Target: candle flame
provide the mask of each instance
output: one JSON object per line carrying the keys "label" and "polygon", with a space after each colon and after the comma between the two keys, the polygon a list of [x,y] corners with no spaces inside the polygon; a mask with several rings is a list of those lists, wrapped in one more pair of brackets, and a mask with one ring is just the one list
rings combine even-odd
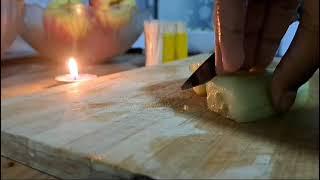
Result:
{"label": "candle flame", "polygon": [[82,11],[81,6],[76,6],[75,9],[78,15],[81,15],[82,13]]}
{"label": "candle flame", "polygon": [[78,72],[78,68],[77,63],[75,59],[76,58],[71,57],[68,62],[69,71],[71,76],[73,79],[77,79],[79,75]]}

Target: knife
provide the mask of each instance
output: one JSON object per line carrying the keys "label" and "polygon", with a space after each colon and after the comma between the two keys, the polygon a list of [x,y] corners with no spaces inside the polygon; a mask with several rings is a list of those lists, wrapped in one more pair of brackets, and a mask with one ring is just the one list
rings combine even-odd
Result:
{"label": "knife", "polygon": [[215,69],[215,53],[213,53],[198,69],[194,72],[182,86],[181,88],[182,90],[186,90],[200,85],[206,83],[212,79],[217,75]]}

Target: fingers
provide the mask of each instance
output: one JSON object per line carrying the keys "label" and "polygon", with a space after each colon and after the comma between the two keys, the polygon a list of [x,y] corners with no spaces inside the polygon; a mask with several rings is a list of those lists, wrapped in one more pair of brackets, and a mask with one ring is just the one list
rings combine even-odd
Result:
{"label": "fingers", "polygon": [[[217,74],[223,74],[223,66],[222,62],[221,51],[220,46],[218,41],[216,40],[215,43],[215,65]],[[219,38],[218,37],[216,32],[215,37],[215,39]]]}
{"label": "fingers", "polygon": [[[215,33],[216,31],[215,36],[215,65],[217,74],[223,74],[223,67],[222,60],[221,51],[219,43],[220,43],[218,39],[219,39],[219,33],[216,33],[221,29],[215,28]],[[217,27],[218,21],[217,23],[217,18],[215,18],[217,13],[217,6],[215,6],[215,10],[214,15],[213,17],[215,26],[213,27]]]}
{"label": "fingers", "polygon": [[273,77],[271,90],[272,92],[272,98],[273,104],[276,109],[281,112],[286,112],[293,105],[297,91],[297,89],[309,79],[319,67],[319,0],[306,0],[304,5],[302,18],[297,32],[295,37],[291,45],[278,66],[277,67]]}
{"label": "fingers", "polygon": [[271,1],[267,8],[267,14],[264,22],[263,31],[261,35],[259,45],[257,48],[257,56],[255,57],[256,61],[252,69],[258,70],[262,70],[266,68],[272,61],[274,57],[282,38],[283,37],[292,21],[292,18],[295,17],[298,4],[297,0],[288,0],[284,1],[274,0],[276,1]]}
{"label": "fingers", "polygon": [[248,70],[255,64],[256,56],[257,49],[261,34],[263,30],[263,23],[265,18],[266,10],[266,5],[267,1],[265,0],[251,0],[248,2],[246,19],[245,32],[244,48],[245,54],[245,60],[242,66],[242,69]]}
{"label": "fingers", "polygon": [[217,54],[217,67],[217,72],[233,72],[239,70],[242,65],[244,61],[244,52],[243,45],[244,35],[244,31],[246,12],[246,0],[216,0],[215,19],[215,25],[216,41],[219,47],[215,51],[220,50],[220,52],[216,52]]}

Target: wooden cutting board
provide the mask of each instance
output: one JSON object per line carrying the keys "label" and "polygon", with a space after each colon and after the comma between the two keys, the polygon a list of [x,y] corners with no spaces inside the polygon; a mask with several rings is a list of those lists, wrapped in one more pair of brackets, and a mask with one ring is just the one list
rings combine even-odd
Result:
{"label": "wooden cutting board", "polygon": [[[190,90],[181,92],[180,87],[189,75],[188,64],[202,61],[209,55],[199,55],[183,61],[161,66],[140,69],[104,76],[89,82],[54,87],[32,95],[3,99],[1,103],[1,155],[6,156],[53,175],[62,178],[91,178],[95,177],[116,178],[135,178],[143,176],[154,178],[230,178],[254,179],[261,178],[319,178],[319,119],[318,102],[310,102],[310,106],[300,111],[290,113],[285,116],[247,124],[239,124],[208,111],[206,107],[206,99],[197,96]],[[319,97],[318,80],[318,74],[312,84],[313,90],[312,96]]]}

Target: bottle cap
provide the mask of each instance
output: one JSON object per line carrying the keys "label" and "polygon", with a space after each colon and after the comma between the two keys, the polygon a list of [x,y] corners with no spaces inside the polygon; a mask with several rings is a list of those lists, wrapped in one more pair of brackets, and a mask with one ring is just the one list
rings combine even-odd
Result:
{"label": "bottle cap", "polygon": [[176,23],[168,22],[164,22],[163,25],[163,33],[165,33],[176,34],[177,30]]}
{"label": "bottle cap", "polygon": [[177,22],[176,25],[178,34],[179,33],[183,33],[187,32],[187,30],[186,26],[184,22]]}

